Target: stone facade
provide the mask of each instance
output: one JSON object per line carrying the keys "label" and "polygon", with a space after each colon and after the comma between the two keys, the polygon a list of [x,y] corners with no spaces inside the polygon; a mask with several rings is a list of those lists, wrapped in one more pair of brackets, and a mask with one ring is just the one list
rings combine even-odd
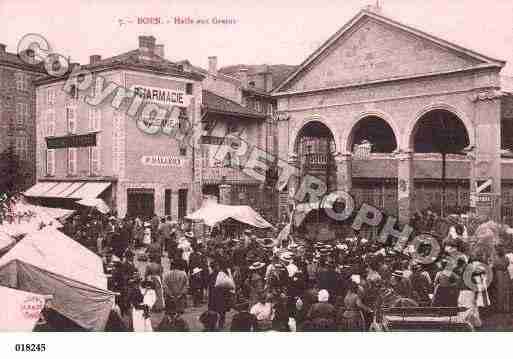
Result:
{"label": "stone facade", "polygon": [[[24,63],[17,54],[6,52],[6,45],[0,44],[0,154],[11,148],[16,155],[19,169],[22,174],[23,182],[18,190],[23,190],[35,183],[36,177],[35,161],[36,157],[36,128],[35,124],[36,112],[36,100],[34,80],[42,76],[43,72],[42,68]],[[4,163],[0,163],[0,170],[3,170]]]}
{"label": "stone facade", "polygon": [[[493,179],[493,192],[501,193],[501,168],[500,151],[501,109],[500,96],[495,96],[500,86],[499,73],[504,63],[443,42],[367,10],[363,11],[308,59],[274,94],[278,99],[278,111],[288,117],[288,121],[279,123],[279,137],[287,140],[280,142],[279,151],[280,158],[285,159],[296,150],[296,141],[301,128],[313,121],[321,122],[331,130],[339,158],[337,178],[337,189],[351,190],[348,178],[358,176],[370,178],[397,178],[397,187],[400,221],[407,221],[414,208],[415,200],[414,178],[441,178],[429,166],[436,168],[436,161],[416,161],[417,155],[413,154],[413,137],[419,121],[424,115],[434,110],[445,110],[457,116],[465,126],[470,144],[478,156],[486,154],[487,170],[483,175]],[[347,159],[353,147],[352,134],[358,122],[369,116],[375,116],[385,121],[391,128],[396,139],[398,155],[380,159],[372,155],[367,163],[355,161],[352,172],[348,177],[346,172],[351,171]],[[452,161],[449,166],[451,176],[468,179],[469,168]],[[483,177],[480,173],[472,182]]]}

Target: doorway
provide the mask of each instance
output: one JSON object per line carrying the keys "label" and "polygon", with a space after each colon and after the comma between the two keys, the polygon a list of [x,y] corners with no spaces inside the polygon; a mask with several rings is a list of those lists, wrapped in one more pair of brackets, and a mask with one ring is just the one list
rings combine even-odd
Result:
{"label": "doorway", "polygon": [[154,189],[127,189],[127,215],[131,217],[150,218],[153,216],[155,207],[154,206]]}

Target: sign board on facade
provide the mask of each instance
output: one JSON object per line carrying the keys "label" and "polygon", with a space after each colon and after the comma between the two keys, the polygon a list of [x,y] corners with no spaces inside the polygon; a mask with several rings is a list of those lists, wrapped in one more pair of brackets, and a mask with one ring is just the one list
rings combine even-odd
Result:
{"label": "sign board on facade", "polygon": [[130,87],[131,90],[135,92],[135,94],[142,97],[145,102],[154,103],[159,105],[166,106],[188,107],[190,105],[193,95],[187,95],[185,91],[180,90],[176,89],[168,89],[138,85],[137,84]]}
{"label": "sign board on facade", "polygon": [[186,159],[181,157],[169,156],[152,155],[150,156],[142,156],[141,161],[143,165],[151,166],[174,167],[184,167]]}
{"label": "sign board on facade", "polygon": [[63,136],[57,137],[52,137],[46,138],[47,146],[48,149],[70,148],[83,147],[87,147],[96,146],[96,133],[88,133],[90,134],[78,135]]}

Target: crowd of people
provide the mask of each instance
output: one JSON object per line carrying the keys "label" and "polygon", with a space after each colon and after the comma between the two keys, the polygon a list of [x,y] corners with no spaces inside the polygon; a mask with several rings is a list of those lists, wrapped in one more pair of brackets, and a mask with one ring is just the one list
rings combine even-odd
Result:
{"label": "crowd of people", "polygon": [[[512,305],[512,250],[495,240],[492,252],[471,250],[472,239],[463,224],[455,223],[444,237],[435,237],[443,252],[433,263],[417,262],[411,254],[411,246],[400,250],[372,239],[362,238],[356,231],[352,236],[327,242],[295,233],[278,244],[276,228],[261,239],[249,228],[240,236],[214,232],[207,236],[195,236],[187,224],[156,216],[146,221],[89,214],[83,222],[78,216],[67,222],[63,230],[85,245],[95,250],[104,258],[105,270],[109,277],[109,288],[117,293],[116,308],[126,330],[187,331],[191,326],[183,315],[189,307],[207,307],[199,319],[205,331],[364,331],[376,328],[382,315],[382,308],[398,306],[443,307],[461,307],[460,317],[478,328],[489,313],[510,313]],[[229,324],[226,317],[229,311],[233,313]],[[481,264],[490,265],[490,273]]]}

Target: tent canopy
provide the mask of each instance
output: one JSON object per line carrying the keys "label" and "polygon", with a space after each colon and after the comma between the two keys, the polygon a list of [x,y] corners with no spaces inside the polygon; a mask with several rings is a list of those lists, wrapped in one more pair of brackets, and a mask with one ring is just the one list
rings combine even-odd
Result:
{"label": "tent canopy", "polygon": [[[32,331],[34,328],[38,320],[38,316],[43,308],[46,296],[44,295],[34,293],[6,287],[0,285],[0,298],[2,298],[3,308],[0,312],[0,331]],[[24,312],[23,307],[31,304],[31,309],[30,313]],[[42,304],[40,305],[33,305],[35,304]]]}
{"label": "tent canopy", "polygon": [[248,206],[239,206],[223,205],[210,201],[206,201],[202,207],[185,218],[192,220],[202,220],[207,225],[211,227],[229,218],[231,218],[240,222],[245,223],[258,228],[269,228],[273,226],[268,222],[259,214],[250,207]]}
{"label": "tent canopy", "polygon": [[82,327],[89,330],[103,330],[113,305],[115,294],[107,290],[107,280],[104,274],[101,258],[57,230],[50,228],[46,228],[28,235],[14,246],[7,254],[0,258],[0,284],[35,293],[53,295],[54,308],[61,314],[75,322]]}
{"label": "tent canopy", "polygon": [[103,268],[102,259],[97,255],[56,229],[49,227],[29,234],[12,248],[11,250],[0,259],[0,267],[12,260],[19,260],[45,270],[51,272],[103,289],[107,289],[107,279],[103,272]]}
{"label": "tent canopy", "polygon": [[0,251],[9,246],[15,242],[15,239],[5,233],[0,231]]}
{"label": "tent canopy", "polygon": [[4,222],[0,227],[0,231],[1,231],[11,236],[23,235],[38,230],[42,224],[46,226],[52,226],[56,228],[61,228],[62,224],[56,219],[63,215],[70,214],[68,210],[62,210],[56,209],[52,212],[44,207],[32,205],[19,200],[18,202],[11,207],[11,211],[16,217],[13,223]]}

